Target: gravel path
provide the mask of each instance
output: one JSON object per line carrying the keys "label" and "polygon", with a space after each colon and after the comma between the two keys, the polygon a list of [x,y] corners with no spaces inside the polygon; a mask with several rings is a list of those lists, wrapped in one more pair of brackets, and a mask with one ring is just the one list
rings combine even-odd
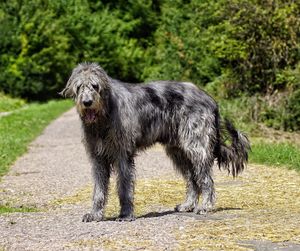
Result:
{"label": "gravel path", "polygon": [[[18,159],[9,172],[0,182],[0,203],[16,207],[35,207],[38,212],[0,214],[0,249],[9,250],[255,250],[300,250],[300,242],[297,230],[292,223],[288,231],[295,233],[282,239],[268,236],[269,233],[276,234],[281,233],[276,230],[267,230],[266,235],[260,238],[259,229],[247,238],[239,234],[250,222],[257,220],[256,214],[261,216],[265,212],[263,206],[259,208],[250,206],[242,200],[234,200],[226,199],[233,195],[226,192],[238,191],[242,187],[247,192],[247,185],[251,185],[249,179],[255,175],[258,169],[266,173],[270,173],[270,168],[266,171],[264,167],[250,166],[241,178],[233,180],[224,173],[220,174],[216,169],[216,186],[220,201],[215,212],[207,216],[200,216],[189,213],[174,213],[173,209],[175,204],[179,203],[184,194],[184,186],[181,179],[174,171],[171,164],[160,146],[156,146],[145,153],[140,154],[136,159],[137,173],[137,211],[138,219],[133,222],[116,222],[112,219],[117,215],[116,196],[112,188],[111,203],[107,211],[108,219],[102,222],[82,223],[81,216],[90,210],[90,200],[91,182],[90,167],[81,140],[80,126],[75,110],[72,109],[48,126],[40,137],[35,140],[30,146],[27,154]],[[292,213],[293,220],[300,220],[300,212],[296,209],[282,214],[284,216]],[[291,189],[298,185],[299,174],[292,172],[291,177],[297,176],[296,183],[290,183]],[[279,223],[274,218],[274,223],[271,227]],[[244,219],[250,219],[245,226]],[[243,225],[243,229],[238,229],[239,224]],[[297,197],[293,203],[299,204]],[[229,231],[231,223],[233,231]],[[228,231],[224,236],[224,228]]]}

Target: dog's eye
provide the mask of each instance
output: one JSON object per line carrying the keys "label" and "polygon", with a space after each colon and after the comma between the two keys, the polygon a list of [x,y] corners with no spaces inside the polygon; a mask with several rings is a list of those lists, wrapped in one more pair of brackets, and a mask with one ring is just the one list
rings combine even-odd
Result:
{"label": "dog's eye", "polygon": [[95,89],[94,90],[98,92],[99,90],[99,86],[95,84],[94,84],[91,86]]}
{"label": "dog's eye", "polygon": [[81,86],[79,84],[76,88],[76,93],[78,94],[79,91]]}

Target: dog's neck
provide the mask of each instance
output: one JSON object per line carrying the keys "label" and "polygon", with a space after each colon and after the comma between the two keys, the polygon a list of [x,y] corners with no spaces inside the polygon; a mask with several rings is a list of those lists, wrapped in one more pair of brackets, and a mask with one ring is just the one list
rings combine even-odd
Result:
{"label": "dog's neck", "polygon": [[99,137],[100,136],[104,133],[111,123],[109,119],[105,116],[101,115],[99,115],[96,121],[92,123],[86,123],[82,118],[81,120],[84,131],[91,135]]}

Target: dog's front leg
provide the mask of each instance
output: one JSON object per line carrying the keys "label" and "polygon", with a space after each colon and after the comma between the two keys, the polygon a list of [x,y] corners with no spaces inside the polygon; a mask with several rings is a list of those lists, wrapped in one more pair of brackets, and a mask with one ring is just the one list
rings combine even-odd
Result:
{"label": "dog's front leg", "polygon": [[132,221],[135,219],[134,214],[134,208],[133,204],[134,196],[134,187],[135,173],[134,162],[133,158],[129,157],[120,158],[117,169],[118,173],[118,181],[117,179],[118,191],[119,199],[121,208],[119,217],[116,219],[119,221]]}
{"label": "dog's front leg", "polygon": [[110,174],[110,166],[109,164],[102,160],[95,160],[93,164],[92,170],[93,174],[94,181],[93,200],[93,204],[91,213],[88,213],[84,215],[82,221],[85,222],[97,221],[101,221],[103,220],[104,212],[104,207],[106,203],[107,199],[109,182]]}

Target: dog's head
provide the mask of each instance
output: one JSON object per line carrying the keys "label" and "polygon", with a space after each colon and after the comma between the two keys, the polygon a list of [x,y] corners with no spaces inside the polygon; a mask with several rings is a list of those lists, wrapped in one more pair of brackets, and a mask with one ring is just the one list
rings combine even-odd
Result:
{"label": "dog's head", "polygon": [[60,94],[65,97],[70,97],[74,99],[76,104],[77,109],[80,116],[85,123],[90,124],[96,122],[99,116],[99,115],[103,114],[105,93],[109,88],[109,78],[105,71],[101,67],[95,63],[82,63],[73,69],[71,76],[67,83],[66,87],[64,89]]}

